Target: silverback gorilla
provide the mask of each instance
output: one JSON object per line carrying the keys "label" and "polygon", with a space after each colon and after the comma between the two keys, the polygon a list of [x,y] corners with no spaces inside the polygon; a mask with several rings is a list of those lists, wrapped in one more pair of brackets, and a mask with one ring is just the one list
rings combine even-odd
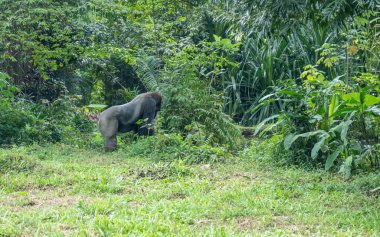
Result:
{"label": "silverback gorilla", "polygon": [[137,96],[130,102],[122,105],[112,106],[101,113],[99,117],[99,128],[101,133],[104,138],[104,147],[105,151],[114,151],[117,147],[117,140],[116,136],[118,132],[124,132],[133,131],[141,135],[149,136],[154,134],[152,124],[158,112],[161,108],[162,96],[157,92],[147,92],[149,93],[144,93]]}

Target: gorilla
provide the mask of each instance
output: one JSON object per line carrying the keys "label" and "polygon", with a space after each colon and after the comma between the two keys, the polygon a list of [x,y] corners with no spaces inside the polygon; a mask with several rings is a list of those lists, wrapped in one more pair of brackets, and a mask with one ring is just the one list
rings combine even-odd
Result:
{"label": "gorilla", "polygon": [[154,134],[154,131],[152,125],[157,115],[157,112],[161,110],[162,96],[157,92],[147,92],[137,96],[131,101],[125,104],[111,107],[102,112],[99,116],[99,129],[104,139],[104,147],[105,151],[114,151],[117,147],[117,140],[116,136],[118,132],[123,132],[134,131],[134,132],[144,136],[150,136]]}

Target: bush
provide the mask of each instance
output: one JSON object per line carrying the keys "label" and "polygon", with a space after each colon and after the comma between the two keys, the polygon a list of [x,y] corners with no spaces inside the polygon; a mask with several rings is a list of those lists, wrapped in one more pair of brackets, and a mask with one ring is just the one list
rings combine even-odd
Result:
{"label": "bush", "polygon": [[[379,132],[380,114],[378,106],[380,98],[375,96],[379,91],[377,82],[378,77],[367,73],[359,76],[362,80],[366,80],[366,86],[353,85],[352,87],[337,78],[331,81],[326,81],[320,71],[316,67],[308,65],[300,76],[304,80],[302,85],[294,85],[291,81],[273,89],[274,93],[262,100],[262,106],[275,101],[282,101],[287,109],[281,114],[272,116],[257,126],[257,132],[263,128],[264,123],[273,120],[277,122],[267,128],[281,127],[280,132],[284,135],[282,145],[286,154],[291,154],[292,160],[297,163],[305,162],[324,165],[326,170],[334,169],[338,170],[348,178],[352,171],[362,168],[369,169],[378,169],[380,165],[380,149],[379,144],[380,136]],[[377,83],[371,85],[371,80]]]}
{"label": "bush", "polygon": [[179,159],[189,164],[210,163],[219,162],[232,157],[232,154],[224,147],[213,147],[209,145],[202,145],[198,146],[193,144],[192,140],[185,139],[179,134],[157,134],[154,136],[141,139],[139,138],[126,148],[130,156],[142,156],[157,160],[165,160],[170,161]]}
{"label": "bush", "polygon": [[57,142],[76,143],[79,141],[75,138],[82,138],[93,131],[95,124],[89,120],[85,113],[74,104],[75,100],[71,98],[59,99],[50,103],[42,101],[44,103],[35,103],[24,100],[20,100],[9,105],[2,107],[0,115],[0,144],[19,144],[23,143],[27,144],[36,143]]}
{"label": "bush", "polygon": [[[241,133],[231,118],[223,112],[224,97],[220,84],[224,84],[220,81],[220,76],[227,67],[233,63],[224,57],[218,56],[221,52],[208,45],[204,45],[202,51],[193,46],[189,46],[179,53],[167,63],[165,73],[162,74],[160,85],[164,100],[162,111],[160,113],[159,126],[169,132],[180,133],[187,138],[192,138],[193,142],[199,145],[226,145],[232,148],[237,148],[241,144],[242,138]],[[210,54],[214,56],[210,59],[206,56]]]}
{"label": "bush", "polygon": [[33,119],[32,116],[22,111],[15,110],[10,108],[3,108],[1,109],[0,118],[0,144],[9,144],[18,142],[23,135],[24,131],[25,128],[27,124],[32,122]]}

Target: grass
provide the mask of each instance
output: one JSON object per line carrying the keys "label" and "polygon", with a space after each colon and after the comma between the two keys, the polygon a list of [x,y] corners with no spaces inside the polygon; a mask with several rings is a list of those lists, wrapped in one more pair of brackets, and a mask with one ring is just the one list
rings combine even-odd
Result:
{"label": "grass", "polygon": [[53,145],[46,147],[35,146],[0,149],[0,236],[294,236],[380,236],[380,197],[367,191],[380,185],[380,173],[358,175],[347,181],[343,180],[340,176],[319,170],[313,171],[296,168],[275,167],[259,159],[261,155],[253,150],[249,153],[254,155],[242,155],[218,163],[188,165],[181,161],[159,161],[155,159],[136,156],[128,157],[128,147],[113,153],[104,153],[99,150],[82,149],[63,145]]}

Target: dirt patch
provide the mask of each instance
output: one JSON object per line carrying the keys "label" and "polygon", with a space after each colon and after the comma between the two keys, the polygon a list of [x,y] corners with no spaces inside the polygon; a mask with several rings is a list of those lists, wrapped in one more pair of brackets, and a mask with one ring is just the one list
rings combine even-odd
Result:
{"label": "dirt patch", "polygon": [[184,199],[188,196],[186,194],[180,193],[175,193],[171,194],[168,198],[170,200],[180,199]]}
{"label": "dirt patch", "polygon": [[256,219],[252,217],[248,216],[244,217],[242,217],[237,219],[236,221],[237,229],[241,231],[256,230],[262,229],[263,227],[263,225]]}
{"label": "dirt patch", "polygon": [[65,236],[73,235],[73,231],[74,232],[78,229],[75,227],[64,224],[59,224],[58,227],[59,229],[64,235]]}
{"label": "dirt patch", "polygon": [[294,223],[291,217],[287,216],[273,216],[270,222],[263,223],[256,218],[248,216],[243,217],[236,219],[236,229],[243,232],[250,232],[265,231],[269,229],[273,229],[282,230],[286,231],[287,233],[299,235],[308,236],[314,233],[315,229],[311,226],[307,225]]}
{"label": "dirt patch", "polygon": [[40,198],[36,197],[35,200],[36,204],[34,205],[36,209],[37,208],[42,208],[61,207],[68,207],[73,205],[77,203],[81,200],[81,197],[75,196],[67,196],[57,197],[53,197],[47,196],[49,197],[44,197]]}
{"label": "dirt patch", "polygon": [[202,226],[207,225],[213,222],[212,221],[212,220],[207,218],[204,218],[200,219],[196,222],[197,224]]}
{"label": "dirt patch", "polygon": [[133,208],[140,207],[142,204],[136,201],[129,201],[128,204],[128,206]]}
{"label": "dirt patch", "polygon": [[240,179],[252,180],[258,178],[258,175],[254,174],[255,173],[243,172],[237,172],[233,174],[233,177]]}
{"label": "dirt patch", "polygon": [[1,202],[0,200],[0,205],[2,205],[10,207],[12,211],[25,211],[25,209],[31,210],[42,209],[50,209],[60,207],[68,207],[76,205],[79,201],[84,199],[88,199],[87,197],[79,196],[72,196],[67,194],[63,192],[59,192],[52,190],[46,190],[42,191],[38,190],[30,190],[28,191],[11,194],[7,196]]}
{"label": "dirt patch", "polygon": [[294,224],[294,220],[291,217],[287,216],[273,216],[271,221],[269,225],[268,226],[277,228],[278,229],[286,230],[293,234],[310,235],[313,231],[313,226],[303,224],[295,223]]}

